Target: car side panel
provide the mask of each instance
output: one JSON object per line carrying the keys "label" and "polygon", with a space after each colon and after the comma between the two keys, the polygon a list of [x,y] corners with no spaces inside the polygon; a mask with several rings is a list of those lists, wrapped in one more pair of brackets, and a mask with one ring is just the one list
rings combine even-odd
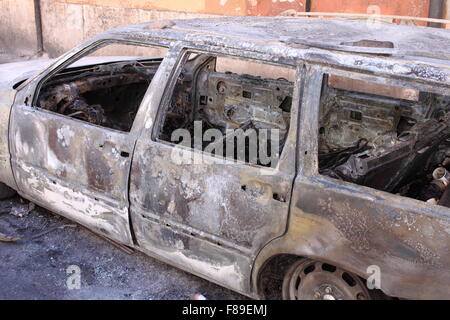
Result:
{"label": "car side panel", "polygon": [[317,176],[306,178],[297,178],[294,188],[289,226],[286,235],[270,244],[258,258],[258,264],[272,256],[281,253],[287,253],[315,259],[336,265],[367,279],[375,269],[379,270],[381,290],[391,296],[415,299],[449,299],[448,283],[450,278],[450,209],[443,207],[430,208],[427,204],[419,201],[401,198],[397,196],[363,187],[353,185],[324,177]]}
{"label": "car side panel", "polygon": [[450,261],[450,209],[442,206],[433,206],[424,202],[323,176],[317,174],[318,124],[319,104],[323,74],[319,66],[308,66],[302,109],[299,125],[299,142],[298,146],[299,162],[298,173],[294,185],[287,233],[282,237],[273,241],[263,249],[257,258],[252,276],[254,286],[258,286],[258,275],[265,263],[270,258],[280,254],[291,254],[323,261],[340,267],[367,279],[374,270],[379,270],[381,288],[385,294],[397,297],[419,299],[449,299]]}
{"label": "car side panel", "polygon": [[134,144],[133,139],[127,134],[95,126],[63,116],[21,105],[17,105],[13,108],[11,125],[12,159],[15,175],[21,195],[49,209],[76,221],[99,233],[125,244],[132,244],[128,213],[128,180],[132,149]]}
{"label": "car side panel", "polygon": [[11,90],[5,89],[0,88],[0,182],[2,182],[14,189],[17,189],[13,174],[11,165],[9,141],[8,135],[9,129],[9,123],[10,117],[11,107],[13,103],[15,95],[15,90]]}

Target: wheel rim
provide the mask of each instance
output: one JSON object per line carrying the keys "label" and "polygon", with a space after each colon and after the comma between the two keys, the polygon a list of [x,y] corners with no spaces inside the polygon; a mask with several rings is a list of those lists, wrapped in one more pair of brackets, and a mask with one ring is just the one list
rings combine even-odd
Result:
{"label": "wheel rim", "polygon": [[292,300],[365,300],[370,299],[370,295],[366,287],[359,277],[351,273],[331,265],[324,263],[307,259],[302,259],[293,264],[286,274],[284,278],[282,291],[283,299]]}

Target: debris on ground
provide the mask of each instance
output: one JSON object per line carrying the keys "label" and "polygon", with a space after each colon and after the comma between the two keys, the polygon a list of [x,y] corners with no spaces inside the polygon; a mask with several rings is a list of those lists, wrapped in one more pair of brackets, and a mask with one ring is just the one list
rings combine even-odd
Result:
{"label": "debris on ground", "polygon": [[32,237],[28,240],[34,240],[55,230],[62,229],[63,229],[67,227],[71,228],[75,228],[78,226],[75,224],[65,224],[67,225],[57,226],[53,227],[43,231],[31,236]]}
{"label": "debris on ground", "polygon": [[194,300],[207,300],[206,297],[199,293],[196,293],[194,296]]}
{"label": "debris on ground", "polygon": [[10,214],[17,217],[21,218],[25,217],[35,208],[35,204],[31,202],[30,202],[27,204],[25,203],[14,206],[11,209]]}
{"label": "debris on ground", "polygon": [[[24,205],[17,196],[10,199],[0,201],[0,232],[4,238],[21,238],[13,242],[0,242],[0,300],[7,299],[135,299],[144,300],[167,299],[194,299],[189,294],[197,292],[204,293],[208,299],[245,299],[245,297],[149,257],[137,251],[130,255],[107,242],[93,233],[61,216],[53,214],[37,205],[24,219],[10,214],[11,208]],[[67,286],[68,268],[73,265],[78,266],[81,272],[81,288],[77,290],[69,290]]]}
{"label": "debris on ground", "polygon": [[126,253],[130,255],[135,253],[136,251],[132,248],[125,245],[119,243],[100,234],[96,233],[89,229],[87,229],[88,231],[92,232],[101,238],[110,243],[119,249]]}
{"label": "debris on ground", "polygon": [[20,238],[16,237],[14,237],[8,236],[2,233],[0,233],[0,241],[5,242],[14,242],[20,240]]}

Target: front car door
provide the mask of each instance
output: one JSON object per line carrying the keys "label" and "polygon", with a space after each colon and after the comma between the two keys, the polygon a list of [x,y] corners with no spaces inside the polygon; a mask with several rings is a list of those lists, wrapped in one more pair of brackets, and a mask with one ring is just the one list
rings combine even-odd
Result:
{"label": "front car door", "polygon": [[[219,48],[214,48],[218,55],[193,50],[190,54],[185,50],[180,54],[179,63],[161,103],[156,98],[152,103],[145,128],[138,140],[133,160],[130,182],[130,212],[138,244],[146,253],[239,292],[250,293],[250,274],[255,256],[264,245],[285,232],[292,185],[295,173],[295,147],[300,83],[300,68],[296,69],[293,61],[285,61],[284,67],[290,69],[292,81],[283,78],[267,80],[228,72],[216,71],[216,57],[222,57]],[[233,117],[233,124],[227,123],[228,128],[239,124],[250,125],[240,117],[245,113],[241,109],[252,110],[251,124],[258,126],[263,122],[261,117],[272,124],[277,115],[289,115],[283,149],[276,165],[272,167],[262,166],[219,156],[202,151],[202,142],[181,146],[165,139],[174,131],[164,132],[169,121],[173,130],[187,127],[204,134],[193,121],[198,113],[207,114],[219,129],[221,122],[214,115],[225,121],[223,115]],[[266,60],[257,67],[271,66],[273,57],[263,56]],[[280,109],[286,99],[292,102],[292,108],[284,111]],[[195,108],[196,113],[188,111]],[[213,126],[209,121],[206,125]],[[247,59],[252,57],[247,53]]]}
{"label": "front car door", "polygon": [[[19,193],[34,202],[81,224],[98,233],[125,244],[133,244],[128,212],[128,185],[132,154],[140,124],[137,119],[129,129],[115,129],[80,119],[80,111],[66,110],[86,102],[90,117],[101,106],[106,112],[107,106],[112,106],[112,97],[116,100],[114,105],[119,111],[126,106],[133,97],[127,88],[136,90],[136,96],[143,96],[148,86],[147,82],[139,83],[131,81],[133,75],[131,71],[123,71],[119,68],[131,70],[126,64],[114,67],[114,63],[106,65],[73,66],[73,62],[79,59],[81,55],[100,47],[108,47],[111,42],[104,41],[89,44],[70,53],[53,67],[23,88],[23,92],[31,92],[30,96],[24,94],[16,100],[11,113],[10,135],[12,163]],[[37,102],[40,91],[44,92],[44,85],[52,81],[61,89],[55,96],[46,98],[46,104],[50,98],[60,102],[53,104],[49,100],[50,110]],[[162,59],[150,59],[145,63],[156,71]],[[127,57],[108,58],[108,62],[127,61]],[[101,96],[106,100],[88,103]],[[138,108],[140,102],[136,99],[133,106]],[[89,91],[94,87],[98,91]],[[70,64],[68,70],[63,68]],[[78,96],[75,101],[72,96]]]}

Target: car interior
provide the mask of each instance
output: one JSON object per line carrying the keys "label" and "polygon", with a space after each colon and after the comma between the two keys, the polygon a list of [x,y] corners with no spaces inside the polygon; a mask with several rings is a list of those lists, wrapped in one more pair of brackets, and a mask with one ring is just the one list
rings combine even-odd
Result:
{"label": "car interior", "polygon": [[330,75],[326,75],[324,80],[320,107],[319,142],[319,172],[324,175],[404,196],[442,205],[447,202],[447,194],[442,198],[448,182],[450,166],[450,132],[448,124],[449,119],[450,97],[432,93],[391,86],[360,82],[354,87],[355,81]]}

